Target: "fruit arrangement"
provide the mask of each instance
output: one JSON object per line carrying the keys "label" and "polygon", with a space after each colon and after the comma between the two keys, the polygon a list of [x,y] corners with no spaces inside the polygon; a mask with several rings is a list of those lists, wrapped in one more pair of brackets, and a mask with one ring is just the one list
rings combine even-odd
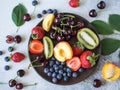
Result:
{"label": "fruit arrangement", "polygon": [[31,66],[35,67],[36,71],[44,78],[49,81],[53,83],[62,84],[71,84],[76,83],[83,80],[89,76],[89,73],[90,75],[94,69],[95,71],[96,63],[97,63],[100,52],[100,49],[99,38],[91,24],[83,18],[77,15],[68,13],[58,13],[56,14],[47,14],[44,18],[37,26],[32,29],[29,44],[29,54],[31,62],[31,64],[28,68],[32,67]]}

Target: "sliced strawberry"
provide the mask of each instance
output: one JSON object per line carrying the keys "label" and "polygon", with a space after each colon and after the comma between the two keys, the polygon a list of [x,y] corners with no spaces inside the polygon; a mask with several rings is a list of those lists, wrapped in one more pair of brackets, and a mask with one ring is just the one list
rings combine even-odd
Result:
{"label": "sliced strawberry", "polygon": [[25,55],[23,53],[17,52],[13,54],[12,54],[11,58],[14,62],[18,62],[22,61],[25,57]]}
{"label": "sliced strawberry", "polygon": [[97,58],[98,60],[98,55],[96,55],[91,51],[85,51],[85,53],[84,51],[80,57],[81,63],[83,68],[89,68],[93,67],[96,63]]}
{"label": "sliced strawberry", "polygon": [[73,46],[72,44],[73,56],[78,56],[82,53],[84,49],[83,45],[78,42],[76,42]]}
{"label": "sliced strawberry", "polygon": [[66,65],[74,71],[77,71],[81,66],[81,62],[79,58],[80,57],[73,57],[73,58],[66,61]]}
{"label": "sliced strawberry", "polygon": [[38,40],[32,40],[29,47],[29,51],[33,54],[39,54],[43,52],[43,47],[44,47],[42,42]]}
{"label": "sliced strawberry", "polygon": [[35,39],[42,39],[45,34],[45,32],[42,27],[38,26],[37,26],[33,28],[32,31],[32,38]]}

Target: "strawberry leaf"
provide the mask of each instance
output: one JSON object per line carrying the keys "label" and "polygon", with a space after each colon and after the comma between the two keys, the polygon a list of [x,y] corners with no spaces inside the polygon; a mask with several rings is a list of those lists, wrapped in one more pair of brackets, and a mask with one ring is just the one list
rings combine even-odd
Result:
{"label": "strawberry leaf", "polygon": [[104,38],[101,42],[101,50],[102,48],[101,52],[102,50],[102,55],[108,55],[116,51],[120,46],[120,40],[118,40],[110,38],[106,38],[105,40]]}
{"label": "strawberry leaf", "polygon": [[17,7],[16,5],[12,12],[12,19],[15,25],[18,26],[22,26],[25,22],[23,19],[24,14],[28,13],[27,12],[27,10],[22,4],[18,4]]}
{"label": "strawberry leaf", "polygon": [[113,29],[110,25],[103,21],[99,20],[96,20],[90,23],[96,28],[96,31],[98,34],[107,35],[113,34]]}
{"label": "strawberry leaf", "polygon": [[120,15],[116,14],[111,14],[109,17],[109,24],[115,29],[119,31],[120,31]]}

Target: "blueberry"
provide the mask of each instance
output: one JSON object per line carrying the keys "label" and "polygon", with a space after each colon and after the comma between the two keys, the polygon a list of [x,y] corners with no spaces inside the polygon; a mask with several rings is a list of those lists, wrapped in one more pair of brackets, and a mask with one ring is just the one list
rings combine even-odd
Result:
{"label": "blueberry", "polygon": [[59,65],[59,69],[63,69],[63,66],[61,65]]}
{"label": "blueberry", "polygon": [[50,68],[50,72],[54,72],[54,68]]}
{"label": "blueberry", "polygon": [[55,71],[57,74],[59,72],[57,68]]}
{"label": "blueberry", "polygon": [[64,67],[65,63],[66,62],[61,62],[61,66],[62,64]]}
{"label": "blueberry", "polygon": [[4,52],[0,51],[0,55],[4,54],[2,53]]}
{"label": "blueberry", "polygon": [[9,70],[10,68],[11,67],[7,65],[4,67],[5,70]]}
{"label": "blueberry", "polygon": [[53,66],[54,70],[57,66],[58,69],[58,67],[55,63]]}
{"label": "blueberry", "polygon": [[10,57],[7,56],[3,59],[7,62],[10,61]]}
{"label": "blueberry", "polygon": [[10,46],[9,48],[8,46],[8,51],[11,52],[15,49],[14,48]]}
{"label": "blueberry", "polygon": [[71,77],[72,73],[71,75],[71,72],[68,72],[67,75],[69,77]]}
{"label": "blueberry", "polygon": [[57,14],[57,10],[55,8],[53,11],[54,14]]}
{"label": "blueberry", "polygon": [[49,61],[49,66],[53,66],[54,65],[54,61]]}
{"label": "blueberry", "polygon": [[58,75],[54,72],[53,71],[52,76],[53,78],[57,76]]}
{"label": "blueberry", "polygon": [[47,74],[49,77],[53,75],[51,74],[53,73],[49,72]]}
{"label": "blueberry", "polygon": [[57,74],[57,78],[58,80],[62,79],[62,75],[61,74]]}
{"label": "blueberry", "polygon": [[60,65],[60,62],[58,61],[55,62],[57,63],[55,64]]}
{"label": "blueberry", "polygon": [[48,13],[53,13],[53,10],[52,9],[48,9],[47,12]]}
{"label": "blueberry", "polygon": [[58,81],[57,78],[52,78],[52,82],[55,83],[59,82]]}
{"label": "blueberry", "polygon": [[34,0],[32,2],[33,7],[34,5],[35,7],[38,3],[38,1]]}
{"label": "blueberry", "polygon": [[49,69],[48,68],[44,68],[44,73],[48,73],[49,71]]}
{"label": "blueberry", "polygon": [[72,72],[73,71],[69,68],[68,67],[66,71],[68,72]]}
{"label": "blueberry", "polygon": [[65,71],[68,69],[65,67],[62,69]]}
{"label": "blueberry", "polygon": [[63,79],[64,81],[68,81],[69,79],[66,75]]}
{"label": "blueberry", "polygon": [[63,70],[59,70],[59,74],[63,74]]}
{"label": "blueberry", "polygon": [[48,11],[44,10],[43,9],[42,14],[46,14],[47,12]]}
{"label": "blueberry", "polygon": [[37,14],[37,18],[41,18],[43,16],[41,14]]}
{"label": "blueberry", "polygon": [[78,70],[80,73],[84,71],[84,70],[85,69],[81,68]]}
{"label": "blueberry", "polygon": [[66,75],[67,77],[67,73],[63,73],[64,78]]}
{"label": "blueberry", "polygon": [[72,77],[76,78],[78,75],[76,72],[73,72],[72,75]]}

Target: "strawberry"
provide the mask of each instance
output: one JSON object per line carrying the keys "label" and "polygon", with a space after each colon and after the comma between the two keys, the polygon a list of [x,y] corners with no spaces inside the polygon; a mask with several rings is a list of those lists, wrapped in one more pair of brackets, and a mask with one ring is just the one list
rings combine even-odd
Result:
{"label": "strawberry", "polygon": [[78,42],[77,42],[73,45],[72,46],[73,54],[74,56],[78,56],[82,53],[84,49],[83,45]]}
{"label": "strawberry", "polygon": [[74,8],[78,7],[79,5],[79,0],[70,0],[69,3],[70,6]]}
{"label": "strawberry", "polygon": [[93,67],[96,63],[97,58],[98,60],[98,55],[95,55],[92,51],[86,50],[88,51],[84,51],[81,55],[80,57],[81,63],[83,68],[90,68]]}
{"label": "strawberry", "polygon": [[22,61],[25,57],[25,55],[19,52],[15,52],[17,53],[12,54],[11,58],[14,62],[18,62]]}
{"label": "strawberry", "polygon": [[35,39],[42,39],[45,34],[45,32],[42,27],[38,26],[37,26],[33,28],[32,31],[32,38]]}

